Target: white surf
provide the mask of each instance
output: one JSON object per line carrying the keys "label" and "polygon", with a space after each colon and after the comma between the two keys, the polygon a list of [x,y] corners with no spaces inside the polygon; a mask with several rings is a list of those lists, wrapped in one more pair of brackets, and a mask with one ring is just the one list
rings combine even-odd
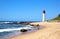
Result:
{"label": "white surf", "polygon": [[25,29],[32,29],[32,27],[19,27],[21,28],[17,28],[7,29],[0,29],[0,32],[6,32],[18,30]]}

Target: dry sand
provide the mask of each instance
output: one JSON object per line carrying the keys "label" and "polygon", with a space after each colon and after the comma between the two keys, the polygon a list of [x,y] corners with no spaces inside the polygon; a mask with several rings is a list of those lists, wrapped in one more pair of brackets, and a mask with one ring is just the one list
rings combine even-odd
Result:
{"label": "dry sand", "polygon": [[42,26],[43,26],[45,27],[41,29],[35,32],[34,32],[27,34],[24,35],[11,37],[10,39],[60,39],[60,22],[38,22],[34,23],[30,23],[35,25],[38,24]]}

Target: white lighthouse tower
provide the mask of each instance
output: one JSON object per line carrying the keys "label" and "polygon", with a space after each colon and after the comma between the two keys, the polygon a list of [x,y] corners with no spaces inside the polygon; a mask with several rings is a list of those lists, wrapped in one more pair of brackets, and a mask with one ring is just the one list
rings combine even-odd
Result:
{"label": "white lighthouse tower", "polygon": [[46,20],[46,16],[45,15],[46,13],[44,9],[42,13],[43,14],[42,21],[45,22]]}

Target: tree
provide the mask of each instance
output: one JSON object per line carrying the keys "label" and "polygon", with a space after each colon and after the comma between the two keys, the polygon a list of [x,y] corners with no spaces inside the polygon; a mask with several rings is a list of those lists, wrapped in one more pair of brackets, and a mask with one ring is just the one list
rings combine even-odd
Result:
{"label": "tree", "polygon": [[57,16],[60,17],[60,14]]}

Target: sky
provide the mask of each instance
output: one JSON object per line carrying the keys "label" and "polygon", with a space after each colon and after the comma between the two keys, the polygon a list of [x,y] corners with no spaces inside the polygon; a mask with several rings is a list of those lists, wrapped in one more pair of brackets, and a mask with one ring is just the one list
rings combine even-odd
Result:
{"label": "sky", "polygon": [[46,12],[46,20],[49,20],[54,18],[57,17],[58,14],[60,14],[60,0],[0,0],[0,21],[42,21],[42,11],[45,10]]}

